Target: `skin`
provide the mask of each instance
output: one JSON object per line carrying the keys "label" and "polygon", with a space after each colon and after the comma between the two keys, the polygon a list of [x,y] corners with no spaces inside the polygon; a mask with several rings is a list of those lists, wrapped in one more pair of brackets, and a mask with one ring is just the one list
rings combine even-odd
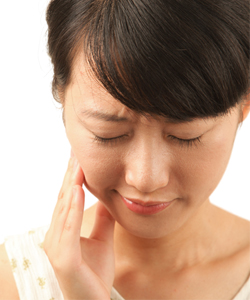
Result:
{"label": "skin", "polygon": [[[142,269],[150,270],[164,266],[176,270],[199,263],[209,257],[214,256],[217,250],[218,244],[223,244],[223,233],[228,226],[227,220],[214,205],[209,202],[209,197],[220,181],[226,169],[231,153],[235,137],[240,120],[242,107],[237,106],[226,116],[215,118],[196,120],[190,123],[175,124],[163,121],[163,118],[143,117],[129,110],[105,91],[91,74],[82,58],[74,69],[72,82],[67,88],[65,96],[65,122],[66,132],[73,151],[84,173],[87,187],[104,205],[116,221],[115,236],[116,253],[121,257],[129,257],[131,263]],[[120,199],[120,195],[145,201],[174,201],[168,208],[154,215],[144,216],[130,212]],[[84,116],[80,112],[87,109],[93,112],[97,111],[106,112],[128,118],[128,122],[117,123]],[[128,135],[112,144],[102,144],[95,141],[95,135],[106,138]],[[182,145],[176,140],[171,139],[171,135],[181,139],[191,139],[201,136],[200,142],[190,146]],[[243,119],[248,115],[248,109],[246,105],[243,110]]]}
{"label": "skin", "polygon": [[[232,298],[244,282],[249,271],[246,258],[249,253],[249,223],[218,208],[210,203],[209,197],[216,187],[224,173],[228,163],[239,123],[246,118],[249,111],[249,105],[240,105],[232,109],[226,116],[176,124],[157,116],[140,116],[111,97],[100,85],[91,74],[81,58],[73,69],[72,80],[67,88],[64,99],[64,121],[67,136],[72,147],[72,157],[58,199],[50,227],[44,240],[44,249],[54,270],[65,299],[109,299],[112,285],[127,299],[219,299]],[[170,206],[156,214],[147,216],[134,213],[125,206],[121,199],[121,195],[127,198],[139,199],[145,202],[151,201],[172,202]],[[83,183],[99,200],[95,207],[95,216],[86,212],[87,222],[83,219],[85,195],[82,187]],[[111,114],[127,120],[116,122],[100,118],[101,113]],[[104,138],[123,137],[110,144],[97,141],[96,136]],[[182,140],[193,140],[199,136],[199,141],[188,143]],[[245,255],[235,255],[235,253],[243,253],[244,248]],[[224,276],[231,273],[235,276]],[[92,225],[89,229],[87,223]]]}

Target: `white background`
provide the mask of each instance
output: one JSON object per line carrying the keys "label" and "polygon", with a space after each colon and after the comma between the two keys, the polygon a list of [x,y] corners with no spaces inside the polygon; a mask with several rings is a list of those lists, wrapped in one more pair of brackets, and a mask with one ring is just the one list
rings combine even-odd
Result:
{"label": "white background", "polygon": [[[70,153],[70,146],[66,137],[61,115],[60,105],[54,101],[51,92],[52,68],[46,52],[46,32],[45,11],[49,0],[13,0],[0,2],[0,64],[1,68],[0,93],[1,97],[0,122],[0,135],[1,141],[0,154],[0,243],[9,235],[22,233],[36,227],[49,224],[66,169]],[[233,152],[228,168],[220,184],[211,197],[211,201],[222,208],[249,220],[250,219],[250,115],[238,133]],[[94,204],[97,200],[87,192],[85,209]]]}

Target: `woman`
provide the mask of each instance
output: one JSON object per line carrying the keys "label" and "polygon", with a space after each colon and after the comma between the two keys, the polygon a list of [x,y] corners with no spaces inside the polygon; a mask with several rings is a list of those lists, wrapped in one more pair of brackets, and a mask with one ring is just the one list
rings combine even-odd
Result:
{"label": "woman", "polygon": [[[1,299],[127,299],[250,299],[250,227],[248,221],[223,210],[210,203],[209,199],[223,175],[229,160],[238,126],[246,119],[250,109],[249,82],[249,10],[247,1],[241,0],[234,2],[209,0],[203,1],[152,1],[140,0],[106,1],[54,0],[49,4],[47,15],[49,30],[48,48],[54,68],[53,94],[63,107],[63,117],[67,136],[72,147],[72,154],[50,226],[7,241],[1,249]],[[84,198],[83,185],[99,199],[98,203],[84,212]]]}

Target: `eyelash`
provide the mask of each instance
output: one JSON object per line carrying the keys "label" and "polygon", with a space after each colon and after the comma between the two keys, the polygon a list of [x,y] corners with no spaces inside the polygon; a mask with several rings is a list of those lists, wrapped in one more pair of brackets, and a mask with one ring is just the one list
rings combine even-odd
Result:
{"label": "eyelash", "polygon": [[174,136],[170,136],[170,137],[172,140],[176,140],[181,146],[187,146],[188,148],[194,146],[198,146],[198,145],[201,141],[201,136],[197,137],[198,138],[188,139],[181,139]]}
{"label": "eyelash", "polygon": [[103,144],[111,144],[113,145],[117,143],[117,142],[125,137],[126,137],[126,135],[122,135],[122,136],[111,138],[104,138],[96,136],[95,137],[94,141],[96,141]]}
{"label": "eyelash", "polygon": [[[189,148],[189,147],[196,146],[201,142],[200,138],[202,137],[200,136],[196,138],[190,139],[181,139],[174,136],[168,136],[173,140],[174,140],[180,144],[181,146],[185,146]],[[123,135],[121,136],[120,136],[112,138],[104,138],[96,136],[95,137],[94,141],[96,141],[102,144],[111,145],[111,144],[113,145],[117,143],[120,140],[126,137],[127,137],[127,135]]]}

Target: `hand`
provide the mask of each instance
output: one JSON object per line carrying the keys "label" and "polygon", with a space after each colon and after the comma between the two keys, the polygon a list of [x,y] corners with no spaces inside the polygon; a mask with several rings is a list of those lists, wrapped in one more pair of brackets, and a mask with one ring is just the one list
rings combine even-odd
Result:
{"label": "hand", "polygon": [[[99,201],[97,205],[95,223],[91,234],[88,239],[80,236],[84,207],[85,196],[82,187],[85,179],[83,172],[75,157],[72,157],[69,162],[68,167],[53,215],[51,224],[49,229],[45,236],[44,247],[45,252],[53,268],[65,300],[109,300],[114,279],[115,269],[115,260],[113,242],[114,225],[115,221],[103,204]],[[75,193],[72,192],[75,187]]]}

